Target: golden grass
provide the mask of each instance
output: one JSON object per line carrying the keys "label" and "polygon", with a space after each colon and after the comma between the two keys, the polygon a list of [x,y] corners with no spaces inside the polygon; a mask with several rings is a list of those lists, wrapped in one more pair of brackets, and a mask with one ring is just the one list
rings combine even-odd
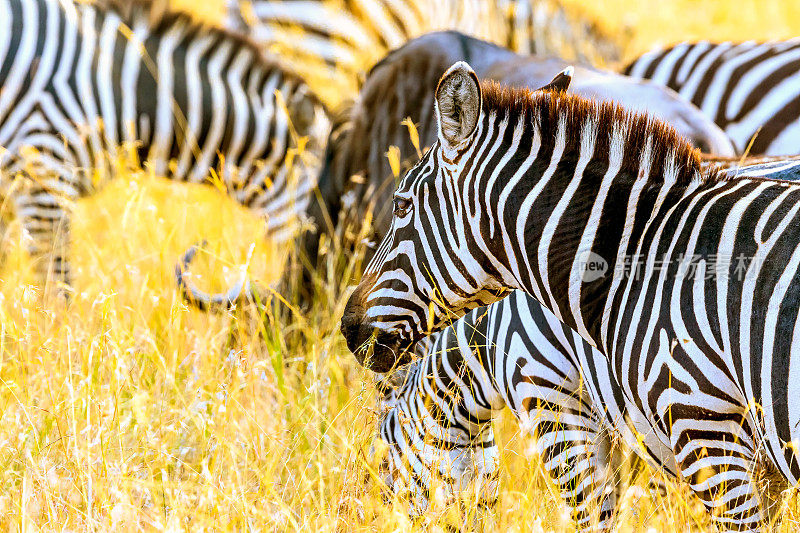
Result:
{"label": "golden grass", "polygon": [[598,2],[586,2],[582,0],[565,0],[566,3],[598,19],[602,26],[613,34],[617,32],[628,32],[631,38],[626,50],[626,59],[631,59],[657,45],[662,46],[685,40],[732,41],[785,39],[800,36],[800,3],[781,0],[605,0]]}
{"label": "golden grass", "polygon": [[[43,303],[34,290],[19,231],[12,231],[0,292],[0,528],[9,531],[63,530],[166,531],[394,531],[411,529],[401,498],[384,503],[379,483],[371,476],[376,460],[366,458],[376,428],[371,376],[354,362],[338,333],[337,323],[343,307],[340,287],[328,287],[329,300],[307,319],[279,325],[251,314],[205,314],[186,307],[175,291],[172,271],[175,260],[188,245],[208,237],[212,254],[200,260],[203,286],[221,289],[227,266],[231,277],[252,241],[258,244],[251,272],[266,282],[279,275],[281,256],[262,239],[262,223],[209,188],[178,186],[141,174],[124,176],[75,208],[72,253],[76,274],[74,299],[65,307],[57,302]],[[704,34],[744,38],[772,36],[768,21],[775,21],[775,36],[786,36],[800,22],[800,12],[782,2],[638,2],[611,0],[593,8],[605,19],[638,25],[636,45]],[[494,511],[475,512],[451,507],[432,512],[427,520],[433,531],[446,524],[478,524],[486,531],[571,531],[560,500],[515,422],[506,412],[496,428],[503,447],[499,501]],[[713,531],[701,506],[683,486],[666,481],[666,495],[648,489],[648,481],[662,477],[646,468],[635,477],[622,506],[620,531]],[[800,514],[792,507],[785,516],[782,531],[796,531]],[[710,18],[705,26],[697,12]],[[764,10],[764,18],[748,16]]]}

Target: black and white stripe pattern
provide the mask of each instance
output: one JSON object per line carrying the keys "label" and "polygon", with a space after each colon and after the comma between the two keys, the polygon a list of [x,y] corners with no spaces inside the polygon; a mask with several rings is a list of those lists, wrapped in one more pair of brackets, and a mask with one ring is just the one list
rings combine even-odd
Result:
{"label": "black and white stripe pattern", "polygon": [[736,166],[727,168],[724,171],[727,176],[732,179],[739,178],[764,178],[777,180],[800,181],[800,159],[790,159],[792,160],[774,161],[740,167]]}
{"label": "black and white stripe pattern", "polygon": [[761,43],[752,42],[736,43],[685,42],[665,49],[653,50],[636,59],[624,69],[624,73],[631,76],[650,79],[671,88],[696,105],[727,133],[740,153],[747,149],[753,138],[750,154],[783,155],[797,155],[800,151],[800,95],[797,90],[800,79],[800,38],[786,41]]}
{"label": "black and white stripe pattern", "polygon": [[[617,492],[618,459],[617,434],[637,449],[636,435],[627,424],[618,387],[612,385],[609,361],[532,298],[518,291],[500,302],[474,310],[440,333],[421,359],[409,365],[404,381],[395,389],[389,389],[384,400],[386,411],[379,424],[379,438],[388,445],[388,483],[398,493],[403,486],[411,493],[413,512],[422,513],[427,507],[433,480],[440,479],[451,494],[473,482],[481,483],[483,498],[489,501],[495,488],[498,452],[491,430],[492,416],[507,405],[527,432],[535,437],[535,449],[582,530],[604,530],[611,525]],[[593,379],[583,379],[584,371]]]}
{"label": "black and white stripe pattern", "polygon": [[[180,181],[203,182],[214,169],[233,198],[267,218],[270,231],[287,239],[291,219],[305,209],[314,182],[318,156],[329,126],[325,110],[301,79],[265,58],[243,39],[198,24],[185,15],[157,11],[157,5],[144,2],[71,3],[54,0],[0,0],[0,147],[0,169],[4,194],[18,173],[28,178],[14,195],[23,226],[32,237],[31,252],[40,258],[36,265],[43,277],[51,264],[56,277],[70,279],[66,256],[69,214],[65,202],[79,198],[113,175],[111,160],[132,150],[156,172]],[[299,155],[301,137],[308,141],[306,153]]]}
{"label": "black and white stripe pattern", "polygon": [[[442,78],[436,96],[440,135],[436,145],[402,180],[396,192],[393,225],[345,309],[341,330],[358,360],[380,372],[407,358],[396,355],[428,331],[442,328],[450,315],[500,298],[512,289],[523,289],[608,359],[627,413],[661,444],[683,477],[711,512],[722,530],[761,531],[785,486],[799,481],[800,412],[796,407],[800,315],[800,186],[786,181],[745,178],[729,179],[712,170],[704,174],[697,154],[669,128],[648,118],[548,90],[533,92],[479,85],[474,72],[461,62]],[[565,72],[552,85],[563,89]]]}
{"label": "black and white stripe pattern", "polygon": [[[607,358],[527,294],[517,291],[499,302],[472,311],[447,328],[416,343],[415,350],[420,359],[397,371],[391,379],[382,381],[384,414],[379,425],[379,438],[388,445],[388,485],[398,492],[404,487],[410,493],[415,514],[426,510],[433,480],[441,477],[450,493],[456,493],[469,482],[484,483],[485,499],[490,499],[498,455],[491,431],[491,420],[498,410],[508,406],[526,430],[536,438],[536,449],[580,527],[593,526],[600,530],[610,527],[619,484],[615,453],[619,438],[652,465],[660,466],[674,475],[677,469],[669,453],[647,428],[647,421],[640,414],[626,414],[620,388],[612,378],[613,370]],[[731,179],[751,177],[800,181],[800,161],[777,162],[726,169]],[[596,524],[591,512],[600,509]]]}

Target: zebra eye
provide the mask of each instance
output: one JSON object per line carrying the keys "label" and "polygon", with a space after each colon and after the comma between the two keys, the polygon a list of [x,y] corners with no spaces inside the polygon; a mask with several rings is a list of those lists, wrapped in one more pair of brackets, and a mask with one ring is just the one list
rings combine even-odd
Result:
{"label": "zebra eye", "polygon": [[397,216],[402,217],[406,215],[410,209],[412,204],[411,200],[403,198],[395,197],[394,200],[394,215]]}

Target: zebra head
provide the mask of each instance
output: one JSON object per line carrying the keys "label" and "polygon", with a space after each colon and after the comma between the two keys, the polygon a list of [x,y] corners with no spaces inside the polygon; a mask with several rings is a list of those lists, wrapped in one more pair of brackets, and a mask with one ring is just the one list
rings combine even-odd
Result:
{"label": "zebra head", "polygon": [[[463,315],[467,310],[494,302],[506,296],[510,273],[493,259],[504,252],[501,238],[493,242],[478,237],[487,221],[479,218],[482,205],[491,200],[478,192],[476,178],[481,173],[491,173],[491,168],[505,154],[495,148],[512,132],[499,135],[495,132],[494,115],[485,117],[481,85],[474,71],[465,62],[457,62],[440,79],[435,95],[435,107],[438,124],[438,140],[416,166],[403,177],[394,195],[394,212],[391,227],[365,271],[364,276],[347,303],[342,320],[341,329],[349,347],[361,364],[377,372],[384,372],[411,359],[408,348],[428,332],[440,330],[450,319]],[[540,91],[566,91],[572,77],[572,67],[568,67]]]}
{"label": "zebra head", "polygon": [[370,453],[381,455],[380,472],[386,485],[395,495],[408,497],[410,515],[417,516],[423,514],[433,499],[442,505],[458,495],[476,497],[478,505],[491,505],[496,499],[499,472],[498,468],[499,450],[494,438],[490,417],[485,420],[457,417],[458,406],[451,403],[459,391],[448,388],[433,394],[426,382],[432,371],[427,362],[417,361],[398,369],[378,384],[378,390],[382,395],[377,436]]}

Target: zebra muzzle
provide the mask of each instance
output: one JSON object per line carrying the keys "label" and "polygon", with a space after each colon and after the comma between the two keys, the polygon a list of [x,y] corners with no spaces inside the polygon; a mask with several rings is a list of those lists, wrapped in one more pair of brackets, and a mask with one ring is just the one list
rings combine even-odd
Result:
{"label": "zebra muzzle", "polygon": [[353,315],[346,315],[342,318],[341,327],[342,333],[350,350],[361,365],[375,372],[389,372],[395,367],[411,361],[413,355],[407,350],[412,343],[404,341],[398,334],[377,330],[368,324],[363,323],[359,318]]}

